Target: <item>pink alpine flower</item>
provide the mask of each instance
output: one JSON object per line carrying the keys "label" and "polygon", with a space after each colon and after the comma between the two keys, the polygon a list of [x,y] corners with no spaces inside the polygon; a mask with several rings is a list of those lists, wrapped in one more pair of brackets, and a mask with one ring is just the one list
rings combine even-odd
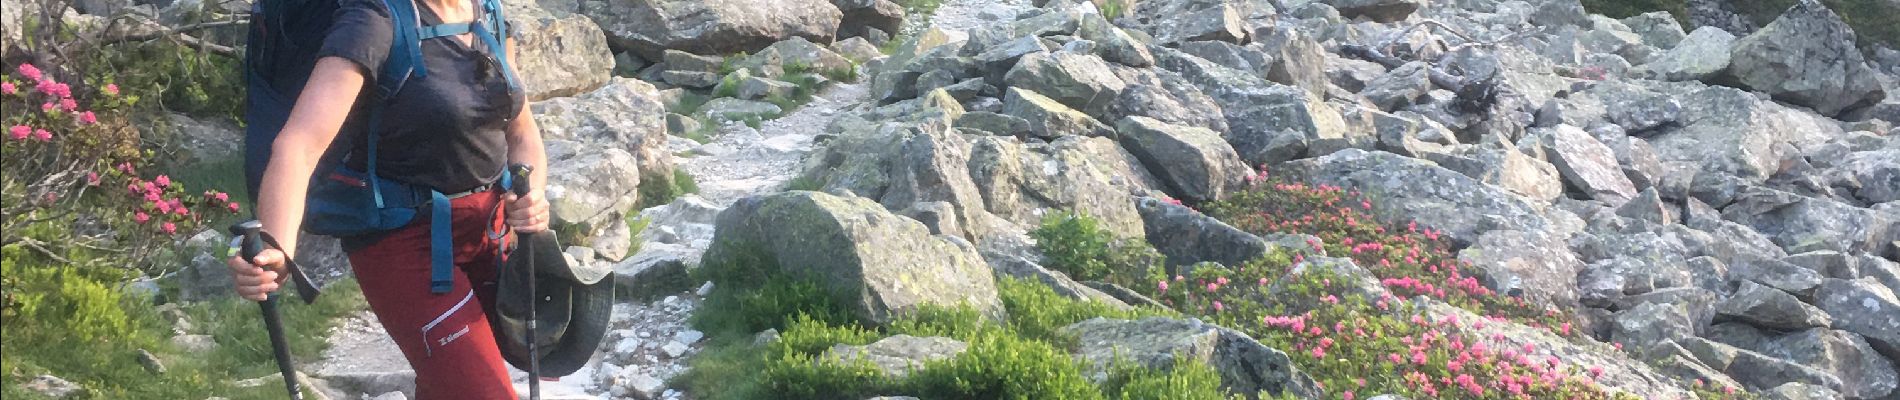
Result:
{"label": "pink alpine flower", "polygon": [[175,234],[177,230],[177,226],[171,222],[166,222],[161,226],[161,230],[167,234]]}
{"label": "pink alpine flower", "polygon": [[42,128],[43,129],[36,129],[34,133],[34,138],[39,141],[44,142],[50,141],[53,136],[51,132],[47,130]]}
{"label": "pink alpine flower", "polygon": [[30,63],[23,63],[16,67],[16,71],[28,80],[38,81],[43,77],[42,71]]}
{"label": "pink alpine flower", "polygon": [[15,125],[9,128],[9,134],[12,139],[17,140],[25,140],[32,132],[32,128],[24,125]]}
{"label": "pink alpine flower", "polygon": [[226,204],[227,208],[230,212],[234,213],[238,212],[240,207],[238,203],[233,202]]}
{"label": "pink alpine flower", "polygon": [[142,224],[150,220],[150,216],[144,212],[136,212],[133,217],[134,221],[138,223]]}
{"label": "pink alpine flower", "polygon": [[217,192],[214,196],[215,199],[220,202],[225,202],[229,201],[229,194],[222,192]]}
{"label": "pink alpine flower", "polygon": [[7,95],[11,95],[16,94],[18,90],[17,86],[10,82],[0,82],[0,94]]}
{"label": "pink alpine flower", "polygon": [[64,98],[66,99],[61,99],[58,105],[59,109],[69,111],[76,110],[78,107],[76,100],[69,98]]}
{"label": "pink alpine flower", "polygon": [[86,111],[79,114],[79,121],[81,124],[88,125],[95,124],[98,122],[95,113],[92,111]]}
{"label": "pink alpine flower", "polygon": [[154,179],[154,183],[159,187],[169,187],[171,183],[170,178],[166,175],[160,175]]}
{"label": "pink alpine flower", "polygon": [[51,102],[46,102],[42,104],[41,109],[42,112],[49,113],[56,111],[56,105]]}
{"label": "pink alpine flower", "polygon": [[105,86],[103,90],[105,94],[112,96],[116,96],[120,94],[119,88],[116,84],[110,83]]}
{"label": "pink alpine flower", "polygon": [[97,172],[89,171],[86,178],[87,184],[89,186],[97,186],[102,182]]}

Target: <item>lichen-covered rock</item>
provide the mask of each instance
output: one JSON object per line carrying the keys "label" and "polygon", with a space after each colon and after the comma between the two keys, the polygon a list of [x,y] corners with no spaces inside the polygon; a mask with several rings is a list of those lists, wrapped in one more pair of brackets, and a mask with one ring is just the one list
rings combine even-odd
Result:
{"label": "lichen-covered rock", "polygon": [[1670,50],[1655,58],[1643,66],[1652,78],[1671,81],[1693,81],[1711,78],[1727,70],[1731,62],[1731,46],[1737,38],[1733,34],[1719,28],[1703,26],[1694,30]]}
{"label": "lichen-covered rock", "polygon": [[1836,322],[1833,327],[1863,336],[1871,343],[1892,353],[1892,349],[1900,349],[1900,302],[1891,290],[1869,277],[1855,280],[1827,279],[1815,291],[1815,305],[1832,316]]}
{"label": "lichen-covered rock", "polygon": [[533,109],[537,123],[545,139],[577,141],[587,147],[604,147],[620,149],[633,156],[642,179],[670,180],[673,176],[674,164],[672,153],[667,150],[666,108],[661,104],[660,95],[654,86],[640,80],[615,77],[599,89],[578,97],[563,97],[535,103]]}
{"label": "lichen-covered rock", "polygon": [[1677,46],[1686,37],[1686,33],[1676,19],[1667,12],[1661,11],[1657,11],[1637,15],[1622,19],[1621,22],[1635,33],[1641,36],[1645,44],[1659,48],[1668,49]]}
{"label": "lichen-covered rock", "polygon": [[700,54],[725,54],[757,51],[773,43],[792,37],[803,37],[819,43],[830,43],[841,24],[842,12],[827,0],[609,0],[581,2],[581,12],[595,20],[607,33],[609,39],[616,48],[629,49],[648,59],[659,59],[663,50],[671,49]]}
{"label": "lichen-covered rock", "polygon": [[887,33],[899,32],[906,15],[905,7],[890,0],[830,0],[841,12],[840,24],[837,28],[837,38],[863,37],[870,35],[873,29]]}
{"label": "lichen-covered rock", "polygon": [[1775,338],[1763,344],[1762,353],[1816,368],[1840,378],[1843,385],[1839,390],[1844,395],[1851,398],[1883,398],[1893,392],[1896,386],[1896,373],[1892,362],[1874,350],[1861,336],[1845,331],[1815,328],[1798,331]]}
{"label": "lichen-covered rock", "polygon": [[1069,107],[1059,101],[1034,91],[1014,87],[1010,87],[1004,100],[1003,113],[1009,115],[1025,119],[1029,122],[1030,132],[1038,137],[1046,139],[1054,139],[1066,136],[1111,136],[1113,129],[1085,113]]}
{"label": "lichen-covered rock", "polygon": [[834,196],[825,193],[796,191],[766,196],[747,197],[719,214],[713,247],[705,254],[705,264],[738,263],[759,256],[778,265],[748,265],[741,268],[777,269],[786,273],[809,275],[847,304],[858,317],[876,324],[890,323],[896,316],[926,305],[953,307],[966,305],[995,318],[1003,314],[992,273],[972,244],[960,239],[931,235],[922,223],[893,214],[875,202],[863,198]]}
{"label": "lichen-covered rock", "polygon": [[1553,226],[1537,209],[1522,198],[1427,162],[1383,152],[1348,149],[1324,157],[1295,161],[1284,165],[1279,169],[1293,176],[1308,178],[1310,182],[1328,184],[1355,189],[1381,201],[1375,203],[1375,211],[1381,215],[1401,216],[1442,231],[1456,242],[1468,244],[1476,240],[1481,232],[1493,230],[1545,231]]}
{"label": "lichen-covered rock", "polygon": [[1617,205],[1627,202],[1637,194],[1635,187],[1622,172],[1611,150],[1587,132],[1569,125],[1561,125],[1540,135],[1542,147],[1570,186],[1593,198]]}
{"label": "lichen-covered rock", "polygon": [[1734,42],[1729,71],[1740,83],[1788,102],[1809,107],[1824,115],[1833,116],[1846,109],[1877,103],[1886,96],[1875,77],[1877,73],[1867,65],[1863,55],[1856,47],[1855,33],[1840,17],[1818,0],[1805,0],[1798,2],[1773,22]]}
{"label": "lichen-covered rock", "polygon": [[1154,57],[1148,50],[1146,45],[1114,25],[1097,13],[1088,13],[1081,17],[1076,34],[1080,38],[1092,41],[1097,44],[1095,53],[1107,61],[1137,68],[1146,68],[1154,65]]}
{"label": "lichen-covered rock", "polygon": [[1099,57],[1087,54],[1077,54],[1064,51],[1052,53],[1030,53],[1023,56],[1005,76],[1003,82],[1014,89],[1028,90],[1048,97],[1070,107],[1092,115],[1101,115],[1115,100],[1126,84],[1110,70],[1109,65]]}
{"label": "lichen-covered rock", "polygon": [[864,361],[872,363],[888,377],[899,378],[907,376],[911,371],[921,369],[929,362],[952,358],[969,348],[967,344],[953,339],[941,337],[918,337],[900,334],[882,339],[867,345],[857,346],[841,344],[835,345],[820,355],[820,359],[845,363]]}
{"label": "lichen-covered rock", "polygon": [[1238,43],[1247,38],[1248,30],[1243,18],[1248,14],[1241,2],[1232,0],[1171,0],[1167,1],[1142,1],[1126,14],[1129,18],[1128,24],[1154,38],[1157,45],[1176,45],[1190,41],[1215,40]]}
{"label": "lichen-covered rock", "polygon": [[1227,265],[1240,265],[1263,256],[1273,249],[1280,247],[1265,240],[1184,206],[1146,197],[1139,205],[1149,241],[1173,265],[1186,265],[1209,261]]}
{"label": "lichen-covered rock", "polygon": [[1855,207],[1831,200],[1802,196],[1792,193],[1760,187],[1751,187],[1738,195],[1735,202],[1722,210],[1724,218],[1751,227],[1767,236],[1784,249],[1795,253],[1816,250],[1831,250],[1847,252],[1876,252],[1900,234],[1900,219],[1894,215]]}
{"label": "lichen-covered rock", "polygon": [[1223,198],[1228,191],[1236,188],[1253,173],[1228,144],[1214,131],[1202,128],[1175,125],[1140,116],[1132,116],[1121,120],[1116,129],[1122,145],[1170,187],[1170,192],[1182,198],[1197,201],[1211,201]]}
{"label": "lichen-covered rock", "polygon": [[636,158],[623,149],[610,147],[600,148],[563,141],[549,141],[549,172],[545,190],[554,224],[575,225],[590,233],[597,233],[634,210],[639,198],[638,187],[642,178]]}
{"label": "lichen-covered rock", "polygon": [[1794,296],[1785,292],[1749,281],[1743,281],[1739,289],[1717,308],[1718,315],[1731,319],[1739,320],[1764,328],[1784,330],[1794,330],[1828,326],[1833,321],[1826,313],[1813,306],[1803,303]]}
{"label": "lichen-covered rock", "polygon": [[1401,66],[1367,83],[1363,91],[1358,92],[1383,110],[1392,111],[1411,106],[1435,88],[1429,78],[1430,64],[1422,62],[1413,62]]}
{"label": "lichen-covered rock", "polygon": [[1646,302],[1618,314],[1614,318],[1611,328],[1610,340],[1615,343],[1624,343],[1625,349],[1644,354],[1652,354],[1660,345],[1695,336],[1693,320],[1684,308],[1671,305]]}
{"label": "lichen-covered rock", "polygon": [[[1693,179],[1697,181],[1724,176],[1741,178],[1737,183],[1758,183],[1779,172],[1782,160],[1795,156],[1794,149],[1816,146],[1842,134],[1839,122],[1761,99],[1750,93],[1729,87],[1712,86],[1695,88],[1674,95],[1683,107],[1680,122],[1681,128],[1654,135],[1648,139],[1665,165],[1677,165],[1698,170]],[[1728,202],[1702,198],[1705,202],[1718,207],[1725,207]]]}
{"label": "lichen-covered rock", "polygon": [[1197,361],[1212,367],[1222,376],[1222,387],[1233,393],[1256,393],[1264,391],[1276,395],[1290,395],[1297,398],[1316,398],[1321,393],[1314,381],[1296,368],[1291,359],[1282,351],[1268,347],[1240,332],[1199,321],[1152,317],[1139,320],[1113,320],[1097,318],[1077,323],[1061,329],[1063,333],[1077,337],[1076,356],[1092,364],[1097,380],[1106,379],[1106,370],[1114,361],[1126,361],[1149,369],[1166,370],[1189,360]]}
{"label": "lichen-covered rock", "polygon": [[801,69],[807,72],[830,76],[841,75],[855,67],[851,60],[823,46],[801,37],[792,37],[772,44],[735,63],[735,67],[752,69],[764,77],[777,79],[788,73],[787,69]]}
{"label": "lichen-covered rock", "polygon": [[1421,2],[1414,0],[1335,0],[1327,2],[1338,10],[1344,18],[1357,18],[1363,16],[1376,22],[1387,23],[1401,21],[1408,17],[1421,6]]}
{"label": "lichen-covered rock", "polygon": [[1521,296],[1535,304],[1549,304],[1564,308],[1576,307],[1577,301],[1577,274],[1586,266],[1556,235],[1510,230],[1491,230],[1480,235],[1472,246],[1458,252],[1460,261],[1469,262],[1480,282],[1500,294]]}
{"label": "lichen-covered rock", "polygon": [[615,66],[614,56],[608,47],[606,34],[587,16],[543,9],[531,1],[512,0],[503,2],[505,12],[513,24],[516,54],[510,61],[517,72],[523,89],[530,101],[574,95],[591,91],[607,83]]}

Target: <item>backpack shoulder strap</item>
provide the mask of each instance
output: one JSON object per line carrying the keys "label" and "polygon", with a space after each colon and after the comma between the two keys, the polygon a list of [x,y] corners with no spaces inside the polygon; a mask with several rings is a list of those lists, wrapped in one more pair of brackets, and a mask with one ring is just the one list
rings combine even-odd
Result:
{"label": "backpack shoulder strap", "polygon": [[520,91],[519,81],[509,60],[506,45],[508,37],[508,28],[500,0],[482,0],[481,5],[485,16],[473,30],[478,39],[484,42],[499,63],[511,91]]}
{"label": "backpack shoulder strap", "polygon": [[426,76],[426,69],[421,59],[420,19],[413,0],[382,0],[389,12],[393,24],[391,50],[380,72],[377,84],[386,98],[395,94],[409,78]]}

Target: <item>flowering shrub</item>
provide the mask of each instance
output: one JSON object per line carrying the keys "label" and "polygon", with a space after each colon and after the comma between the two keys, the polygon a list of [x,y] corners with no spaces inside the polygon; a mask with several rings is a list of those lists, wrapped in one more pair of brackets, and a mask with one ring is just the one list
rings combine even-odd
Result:
{"label": "flowering shrub", "polygon": [[[0,123],[8,128],[0,154],[0,198],[5,198],[3,243],[20,244],[61,263],[70,261],[60,249],[73,246],[126,254],[120,262],[142,272],[152,272],[166,261],[154,256],[182,232],[196,232],[209,215],[237,213],[242,207],[225,193],[214,191],[193,192],[162,173],[148,178],[138,173],[151,152],[121,110],[137,102],[112,82],[101,80],[79,85],[59,80],[53,72],[32,64],[19,64],[0,79]],[[67,229],[25,229],[36,224],[52,224]]]}
{"label": "flowering shrub", "polygon": [[1163,257],[1149,246],[1139,241],[1113,237],[1092,218],[1085,218],[1075,213],[1051,213],[1043,218],[1041,226],[1030,232],[1030,236],[1045,245],[1041,246],[1044,253],[1043,263],[1050,268],[1081,280],[1101,280],[1115,271],[1145,271],[1160,261]]}
{"label": "flowering shrub", "polygon": [[[1143,274],[1121,269],[1106,279],[1146,294],[1179,311],[1248,333],[1266,345],[1283,350],[1334,399],[1361,399],[1382,394],[1396,394],[1412,398],[1501,399],[1612,399],[1633,397],[1606,391],[1596,382],[1604,370],[1567,364],[1534,346],[1503,346],[1499,337],[1476,337],[1489,324],[1518,323],[1576,341],[1589,340],[1570,326],[1568,316],[1546,307],[1496,293],[1480,284],[1456,258],[1449,241],[1437,230],[1411,222],[1383,223],[1370,214],[1372,199],[1342,188],[1277,181],[1262,174],[1227,200],[1206,204],[1206,212],[1238,228],[1258,234],[1280,233],[1314,235],[1307,248],[1283,250],[1238,266],[1198,265],[1170,277],[1157,268]],[[1388,294],[1369,299],[1352,281],[1306,260],[1322,252],[1364,266]],[[1427,297],[1480,315],[1473,318],[1425,310],[1412,298]],[[1737,398],[1733,388],[1691,387],[1703,399]],[[1043,241],[1038,246],[1061,248],[1071,243]]]}

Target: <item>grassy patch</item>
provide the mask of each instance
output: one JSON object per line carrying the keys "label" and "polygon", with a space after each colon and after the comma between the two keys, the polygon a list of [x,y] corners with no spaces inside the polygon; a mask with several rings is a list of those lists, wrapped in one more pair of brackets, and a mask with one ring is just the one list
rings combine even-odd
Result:
{"label": "grassy patch", "polygon": [[[272,375],[277,372],[257,304],[237,299],[190,304],[182,308],[197,334],[211,335],[219,345],[209,352],[190,352],[171,343],[172,325],[151,302],[124,294],[117,285],[101,281],[76,268],[54,266],[14,246],[3,249],[10,297],[19,302],[9,309],[0,343],[8,350],[0,353],[7,370],[0,394],[9,399],[43,398],[18,386],[40,374],[52,374],[86,387],[89,392],[80,398],[202,398],[213,395],[234,398],[282,398],[282,385],[271,384],[250,388],[234,388],[233,381]],[[318,302],[308,305],[286,300],[280,308],[294,355],[302,360],[312,360],[323,351],[325,335],[338,318],[364,308],[362,297],[353,280],[329,286]],[[149,372],[135,360],[140,349],[153,353],[168,369],[163,375]]]}
{"label": "grassy patch", "polygon": [[[969,307],[927,307],[901,317],[885,329],[871,328],[846,310],[841,294],[829,293],[814,281],[780,273],[773,261],[756,251],[744,251],[736,261],[702,267],[697,273],[719,285],[693,320],[695,327],[710,334],[708,350],[692,360],[692,368],[671,383],[702,399],[827,399],[898,395],[938,398],[1030,399],[1223,398],[1147,396],[1157,387],[1217,387],[1219,377],[1190,362],[1168,371],[1123,368],[1115,387],[1097,386],[1085,378],[1087,367],[1069,355],[1072,340],[1056,333],[1061,327],[1094,317],[1129,318],[1172,313],[1159,309],[1119,310],[1097,303],[1084,303],[1062,297],[1036,281],[999,280],[999,293],[1011,318],[998,322]],[[970,347],[958,356],[930,362],[903,378],[886,375],[867,362],[826,359],[821,354],[836,345],[864,345],[896,334],[948,337],[966,342]],[[776,341],[755,344],[753,333],[769,328],[780,332]]]}
{"label": "grassy patch", "polygon": [[678,198],[687,194],[697,193],[699,189],[695,179],[687,172],[682,169],[675,168],[669,179],[651,179],[643,180],[638,188],[640,201],[635,208],[641,210],[662,205],[669,204]]}
{"label": "grassy patch", "polygon": [[1075,213],[1053,213],[1044,217],[1042,225],[1030,233],[1043,247],[1046,266],[1080,280],[1102,280],[1117,271],[1143,273],[1157,266],[1162,259],[1161,255],[1146,244],[1139,241],[1114,237],[1095,220]]}

